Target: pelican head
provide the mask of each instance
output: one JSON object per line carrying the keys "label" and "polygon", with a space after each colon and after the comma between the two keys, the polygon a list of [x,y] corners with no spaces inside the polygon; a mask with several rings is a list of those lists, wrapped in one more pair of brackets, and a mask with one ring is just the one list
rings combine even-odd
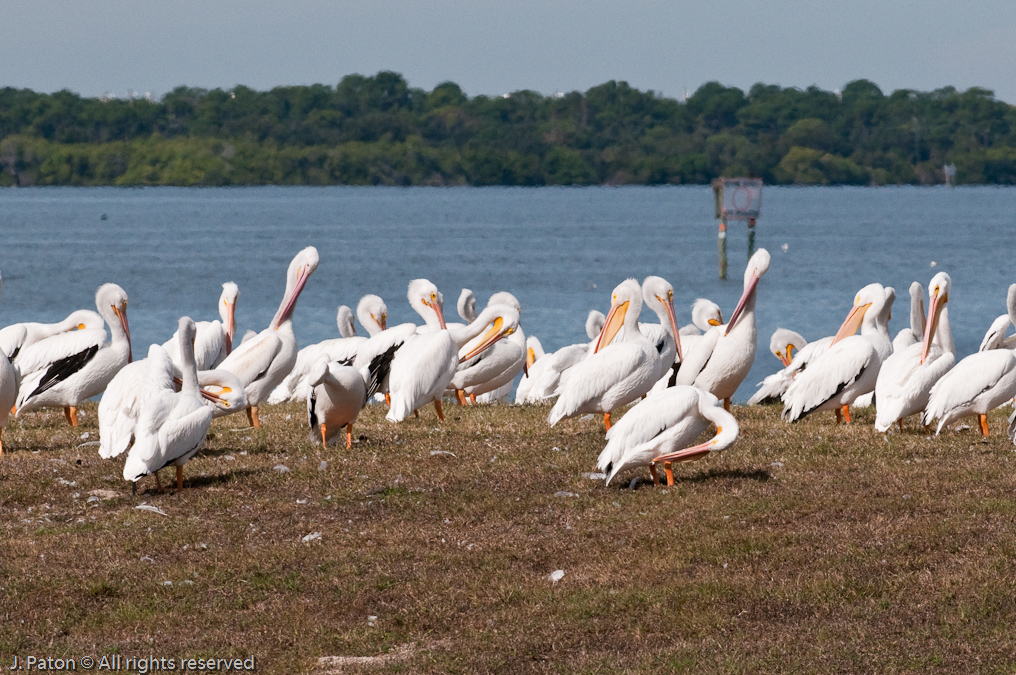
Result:
{"label": "pelican head", "polygon": [[743,292],[726,328],[724,335],[727,335],[736,323],[748,302],[754,298],[755,291],[761,278],[769,269],[771,257],[766,249],[760,248],[749,260],[745,270]]}
{"label": "pelican head", "polygon": [[697,298],[693,304],[691,309],[692,323],[703,332],[707,331],[712,327],[719,326],[723,324],[721,309],[716,303],[704,298]]}
{"label": "pelican head", "polygon": [[287,283],[283,301],[271,325],[273,329],[277,329],[291,319],[296,302],[305,285],[308,278],[316,269],[319,263],[319,255],[317,249],[312,246],[301,250],[292,260],[287,271]]}
{"label": "pelican head", "polygon": [[514,333],[518,326],[519,314],[512,306],[501,304],[488,305],[472,324],[490,325],[474,349],[460,358],[459,363],[467,361],[494,345],[498,341]]}
{"label": "pelican head", "polygon": [[347,305],[340,305],[337,309],[337,316],[336,318],[338,331],[341,337],[345,338],[357,336],[354,323],[354,316],[352,311]]}
{"label": "pelican head", "polygon": [[671,463],[679,463],[697,460],[712,452],[724,450],[734,444],[739,434],[739,427],[735,417],[725,410],[718,399],[713,395],[707,392],[699,391],[698,414],[703,418],[715,424],[717,429],[716,435],[705,443],[654,458],[651,464],[653,476],[655,481],[655,465],[663,462],[666,472],[668,485],[673,485],[673,475],[670,467]]}
{"label": "pelican head", "polygon": [[502,291],[493,294],[489,299],[487,303],[488,307],[493,305],[500,304],[507,305],[511,307],[521,314],[521,305],[517,298],[511,293]]}
{"label": "pelican head", "polygon": [[929,295],[930,299],[929,314],[924,333],[920,361],[921,365],[925,362],[935,333],[938,327],[942,312],[948,302],[949,292],[951,288],[951,278],[946,272],[938,272],[931,280],[929,287]]}
{"label": "pelican head", "polygon": [[611,308],[605,320],[604,326],[600,334],[594,353],[600,351],[610,343],[623,326],[627,326],[633,330],[637,330],[637,321],[641,311],[643,300],[640,286],[636,279],[626,279],[612,291]]}
{"label": "pelican head", "polygon": [[606,319],[603,313],[594,309],[595,310],[590,310],[585,323],[586,334],[590,340],[596,339],[602,331]]}
{"label": "pelican head", "polygon": [[463,288],[459,297],[457,304],[457,311],[459,315],[465,322],[470,323],[476,318],[476,301],[475,296],[472,290],[467,288]]}
{"label": "pelican head", "polygon": [[678,357],[683,359],[679,333],[676,323],[675,311],[673,305],[674,294],[672,285],[663,278],[656,276],[650,276],[643,281],[642,288],[645,305],[657,314],[663,326],[669,327],[674,339]]}
{"label": "pelican head", "polygon": [[207,402],[216,417],[247,408],[248,403],[243,384],[233,373],[223,370],[217,370],[198,371],[198,384],[200,388],[199,393]]}
{"label": "pelican head", "polygon": [[222,284],[223,290],[219,302],[219,311],[220,317],[225,328],[226,340],[226,349],[228,355],[231,351],[235,333],[235,308],[239,294],[238,286],[233,282],[227,282]]}
{"label": "pelican head", "polygon": [[317,387],[323,383],[328,373],[329,365],[329,361],[327,355],[321,355],[317,361],[312,365],[307,376],[307,382],[312,387]]}
{"label": "pelican head", "polygon": [[861,326],[862,322],[869,321],[872,325],[885,306],[887,297],[884,286],[877,283],[872,283],[861,289],[856,295],[850,312],[833,339],[832,345],[847,337],[855,334]]}
{"label": "pelican head", "polygon": [[785,367],[789,365],[793,358],[793,350],[799,350],[808,343],[800,334],[788,329],[778,328],[772,335],[770,343],[770,350],[781,362]]}
{"label": "pelican head", "polygon": [[82,309],[74,311],[65,319],[61,323],[61,328],[65,331],[81,330],[99,328],[104,328],[104,321],[100,315],[91,310]]}
{"label": "pelican head", "polygon": [[374,335],[386,329],[387,327],[387,307],[383,300],[378,296],[373,294],[369,294],[362,297],[357,306],[356,314],[360,322],[366,329],[369,335]]}
{"label": "pelican head", "polygon": [[130,345],[130,334],[127,316],[128,297],[125,291],[115,283],[108,283],[99,287],[96,294],[96,306],[99,312],[110,325],[111,332],[115,337],[116,331],[110,317],[106,312],[110,311],[117,321],[128,344],[128,362],[132,362],[132,353]]}
{"label": "pelican head", "polygon": [[443,317],[443,298],[434,284],[427,279],[415,279],[409,283],[407,296],[410,304],[424,319],[430,325],[435,316],[441,330],[447,326]]}

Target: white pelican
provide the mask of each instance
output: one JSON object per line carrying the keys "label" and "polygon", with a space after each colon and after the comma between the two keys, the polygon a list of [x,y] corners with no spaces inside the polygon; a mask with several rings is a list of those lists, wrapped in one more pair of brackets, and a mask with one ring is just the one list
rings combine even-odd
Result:
{"label": "white pelican", "polygon": [[528,336],[526,340],[526,368],[525,373],[521,379],[517,388],[515,397],[516,403],[523,403],[528,395],[535,377],[534,372],[537,363],[546,356],[540,340],[535,336]]}
{"label": "white pelican", "polygon": [[[972,354],[961,360],[935,383],[921,421],[926,427],[939,418],[936,435],[946,426],[961,418],[972,415],[978,415],[982,435],[987,437],[989,433],[986,414],[1016,395],[1016,352],[1006,349],[994,349]],[[1007,308],[1010,320],[1016,323],[1016,283],[1009,287],[1007,298]]]}
{"label": "white pelican", "polygon": [[[668,485],[674,485],[670,463],[697,459],[712,451],[724,450],[737,439],[739,431],[736,419],[720,405],[719,398],[696,388],[682,385],[655,392],[629,410],[606,434],[607,444],[598,457],[598,469],[606,475],[606,486],[623,469],[649,465],[654,482],[659,483],[655,469],[655,464],[664,461]],[[717,435],[706,443],[688,448],[688,444],[698,437],[711,423],[717,426]]]}
{"label": "white pelican", "polygon": [[720,307],[714,302],[710,300],[698,297],[692,305],[691,309],[692,323],[684,326],[680,328],[679,333],[683,336],[698,336],[708,331],[713,327],[723,325],[722,314]]}
{"label": "white pelican", "polygon": [[910,310],[910,327],[899,331],[893,341],[893,349],[894,353],[901,351],[914,344],[920,343],[925,333],[926,324],[923,300],[924,296],[924,288],[919,282],[915,281],[911,284],[909,291],[911,299]]}
{"label": "white pelican", "polygon": [[[158,345],[151,345],[147,358],[131,362],[119,370],[108,385],[100,400],[97,413],[100,438],[99,456],[106,459],[118,456],[128,449],[134,441],[136,424],[143,406],[152,393],[161,390],[160,386],[150,387],[151,382],[161,383],[165,370],[172,369],[172,377],[175,391],[179,391],[182,384],[182,370],[170,359],[168,366],[163,360],[170,358],[168,352]],[[199,393],[211,409],[214,418],[247,408],[247,401],[242,382],[233,374],[223,370],[207,370],[197,372]]]}
{"label": "white pelican", "polygon": [[536,369],[527,374],[528,387],[523,396],[516,394],[516,403],[535,403],[555,397],[559,394],[561,378],[566,371],[595,352],[596,344],[607,318],[597,310],[590,310],[585,323],[585,331],[591,342],[573,344],[563,347],[552,353],[546,354],[538,361],[539,365],[529,364]]}
{"label": "white pelican", "polygon": [[[223,289],[218,304],[218,309],[221,321],[206,321],[196,322],[197,332],[195,342],[195,358],[198,370],[209,370],[216,367],[231,353],[235,331],[235,309],[239,294],[238,286],[232,282],[227,282],[222,285]],[[179,342],[176,333],[161,346],[168,353],[176,366],[180,369]]]}
{"label": "white pelican", "polygon": [[308,380],[311,390],[307,400],[308,422],[312,431],[318,428],[322,445],[326,446],[345,426],[346,430],[346,449],[352,448],[352,428],[367,399],[366,386],[358,370],[351,366],[329,361],[323,354],[308,373]]}
{"label": "white pelican", "polygon": [[[670,365],[678,348],[678,339],[670,285],[658,277],[647,279],[650,287],[646,292],[644,300],[658,316],[669,336],[661,342],[663,352],[658,351],[658,346],[639,331],[638,320],[643,304],[643,295],[637,281],[629,279],[618,285],[612,293],[612,305],[594,354],[569,369],[561,384],[559,397],[547,419],[552,427],[561,419],[587,413],[603,413],[606,429],[611,425],[610,413],[615,409],[636,400],[648,392]],[[623,340],[611,342],[623,327]]]}
{"label": "white pelican", "polygon": [[457,311],[459,316],[468,324],[475,320],[476,316],[476,309],[475,311],[476,301],[475,296],[472,290],[463,287],[457,303]]}
{"label": "white pelican", "polygon": [[354,321],[354,315],[352,310],[346,305],[339,305],[337,311],[337,315],[336,319],[338,331],[341,338],[357,337]]}
{"label": "white pelican", "polygon": [[759,385],[759,389],[748,401],[748,406],[779,401],[783,394],[793,381],[796,372],[788,372],[795,350],[799,351],[809,344],[800,334],[788,329],[778,328],[771,337],[770,344],[770,351],[780,360],[784,368],[771,375],[767,376]]}
{"label": "white pelican", "polygon": [[131,360],[130,334],[127,318],[127,294],[117,284],[103,284],[96,293],[96,305],[99,313],[110,327],[111,341],[106,343],[106,331],[100,328],[76,330],[55,335],[35,343],[20,352],[16,361],[21,374],[20,390],[16,402],[17,414],[43,407],[63,407],[68,420],[72,426],[77,426],[76,408],[79,403],[102,392],[118,371]]}
{"label": "white pelican", "polygon": [[[930,301],[930,312],[922,341],[897,351],[886,359],[879,372],[874,393],[877,403],[875,427],[877,431],[885,433],[895,421],[902,428],[903,419],[911,415],[921,413],[928,404],[932,387],[955,363],[955,350],[948,317],[948,302],[951,280],[948,274],[941,272],[932,277],[929,287]],[[924,320],[922,308],[921,320]]]}
{"label": "white pelican", "polygon": [[400,324],[373,335],[358,350],[353,364],[360,372],[368,388],[368,398],[382,392],[389,401],[389,379],[391,365],[397,351],[409,340],[421,333],[443,330],[446,326],[443,315],[443,297],[434,284],[426,279],[416,279],[409,282],[407,296],[410,305],[424,320],[425,324],[421,327],[411,323]]}
{"label": "white pelican", "polygon": [[[513,380],[518,373],[523,371],[526,366],[526,338],[520,326],[509,336],[473,358],[460,363],[450,385],[460,404],[465,406],[467,394],[474,404],[477,396],[496,390]],[[487,306],[502,304],[510,306],[521,315],[521,306],[516,297],[510,293],[500,292],[492,295],[488,301]],[[460,349],[461,354],[471,352],[478,337]]]}
{"label": "white pelican", "polygon": [[20,351],[43,339],[63,333],[79,330],[92,329],[102,329],[104,325],[103,317],[91,310],[83,309],[73,312],[60,322],[49,324],[29,322],[10,325],[0,330],[0,351],[6,355],[12,363],[17,361]]}
{"label": "white pelican", "polygon": [[1013,349],[1016,345],[1016,336],[1005,337],[1012,322],[1006,313],[997,317],[989,327],[984,336],[980,345],[978,351],[985,351],[997,349]]}
{"label": "white pelican", "polygon": [[[469,326],[420,333],[410,339],[396,352],[390,368],[391,407],[386,417],[390,422],[400,422],[424,405],[433,402],[439,418],[443,421],[441,399],[453,377],[460,361],[468,360],[514,332],[518,325],[519,316],[515,309],[505,304],[486,307]],[[459,352],[462,346],[484,331],[490,325],[480,342],[472,351],[460,357]]]}
{"label": "white pelican", "polygon": [[676,384],[692,385],[710,392],[724,401],[724,407],[729,410],[731,398],[749,371],[753,363],[757,346],[757,333],[755,317],[756,291],[759,281],[768,270],[770,263],[770,255],[765,248],[758,250],[749,260],[745,271],[743,292],[728,324],[711,328],[694,347],[688,350],[675,380]]}
{"label": "white pelican", "polygon": [[234,373],[243,383],[248,402],[248,416],[252,425],[256,428],[260,427],[257,408],[296,365],[297,347],[291,319],[298,298],[307,280],[319,264],[319,255],[315,247],[307,247],[298,253],[291,262],[287,271],[286,290],[279,308],[269,327],[250,340],[243,343],[219,365],[219,369]]}
{"label": "white pelican", "polygon": [[162,488],[158,478],[158,471],[172,464],[176,466],[177,490],[183,490],[182,467],[198,450],[204,442],[213,417],[211,410],[203,404],[199,391],[193,349],[196,332],[195,323],[188,317],[182,317],[178,329],[182,377],[182,391],[175,391],[173,380],[174,370],[162,361],[163,369],[149,368],[149,385],[155,389],[141,407],[135,431],[135,441],[126,459],[123,471],[124,479],[133,483],[132,489],[141,477],[155,473],[159,492]]}
{"label": "white pelican", "polygon": [[[889,295],[881,284],[873,283],[861,289],[856,296],[851,310],[835,337],[827,352],[799,374],[783,396],[784,405],[783,418],[791,423],[817,410],[835,410],[838,420],[842,412],[849,424],[849,406],[856,398],[873,390],[882,362],[890,355],[892,347],[886,327]],[[861,335],[854,335],[859,323],[861,327]]]}
{"label": "white pelican", "polygon": [[[294,400],[306,400],[310,392],[311,386],[308,381],[308,374],[318,359],[324,356],[328,362],[338,361],[346,365],[352,365],[359,351],[367,342],[369,338],[355,335],[355,330],[352,323],[352,314],[348,307],[341,306],[338,320],[341,334],[344,330],[353,334],[338,338],[329,339],[300,349],[293,369],[271,393],[267,403],[276,404]],[[377,295],[367,294],[359,301],[356,314],[371,337],[385,330],[387,318],[387,308],[383,300]],[[348,320],[341,311],[343,307],[349,312]],[[349,323],[346,327],[342,327],[343,322]]]}

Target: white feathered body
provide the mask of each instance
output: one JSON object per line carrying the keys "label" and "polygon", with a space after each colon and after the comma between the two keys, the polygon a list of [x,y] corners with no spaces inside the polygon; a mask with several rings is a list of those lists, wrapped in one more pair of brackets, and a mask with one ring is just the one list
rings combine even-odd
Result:
{"label": "white feathered body", "polygon": [[1009,350],[995,349],[969,355],[963,359],[937,381],[933,387],[922,420],[925,426],[939,418],[936,434],[943,428],[966,416],[986,414],[1012,398],[1016,393],[1016,354]]}
{"label": "white feathered body", "polygon": [[290,321],[286,321],[276,329],[267,328],[255,337],[243,343],[236,349],[219,365],[218,369],[227,371],[235,375],[243,385],[250,406],[257,406],[266,400],[273,389],[285,379],[295,365],[297,357],[297,348],[295,336]]}
{"label": "white feathered body", "polygon": [[700,397],[708,397],[715,405],[719,405],[719,398],[690,386],[678,385],[662,391],[654,392],[627,412],[621,419],[608,430],[606,436],[607,444],[598,457],[597,468],[607,475],[606,485],[620,472],[628,468],[648,466],[655,457],[687,447],[693,441],[712,423],[698,414]]}
{"label": "white feathered body", "polygon": [[277,404],[292,401],[306,400],[310,393],[311,388],[307,380],[308,373],[315,362],[324,356],[330,362],[334,361],[347,362],[347,365],[352,365],[360,348],[367,343],[368,337],[354,336],[326,340],[303,348],[298,351],[296,361],[292,370],[277,387],[273,389],[267,400],[268,404]]}
{"label": "white feathered body", "polygon": [[[130,348],[126,341],[106,342],[106,331],[102,329],[85,329],[55,335],[40,341],[23,350],[16,360],[22,375],[20,389],[16,404],[19,413],[45,407],[77,406],[81,402],[102,393],[118,371],[128,363]],[[73,372],[43,392],[36,393],[41,384],[53,377],[63,364],[68,366],[78,360],[79,366]],[[88,356],[88,351],[94,351],[93,355]]]}
{"label": "white feathered body", "polygon": [[887,358],[880,368],[873,396],[877,402],[875,427],[878,432],[885,432],[896,421],[922,412],[928,404],[934,384],[955,365],[955,355],[937,346],[931,346],[924,363],[920,362],[923,343],[916,342]]}
{"label": "white feathered body", "polygon": [[[351,366],[342,365],[336,362],[330,362],[324,381],[311,388],[307,400],[308,422],[312,430],[316,430],[323,422],[326,426],[326,443],[330,441],[339,434],[342,428],[355,422],[366,401],[366,386],[358,370]],[[320,434],[312,434],[312,440],[320,441]]]}
{"label": "white feathered body", "polygon": [[391,407],[386,417],[389,421],[399,422],[405,419],[420,407],[441,399],[455,374],[459,362],[458,349],[447,329],[417,334],[409,338],[396,353],[391,365],[389,384]]}

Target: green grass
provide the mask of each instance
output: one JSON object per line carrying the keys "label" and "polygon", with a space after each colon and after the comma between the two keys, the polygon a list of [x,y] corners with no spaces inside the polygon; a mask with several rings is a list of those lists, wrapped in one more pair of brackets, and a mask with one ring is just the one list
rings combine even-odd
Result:
{"label": "green grass", "polygon": [[[587,477],[603,444],[600,420],[569,420],[549,430],[546,407],[446,407],[448,422],[439,425],[431,408],[400,425],[389,425],[377,405],[363,412],[352,451],[310,443],[301,405],[262,409],[263,429],[244,429],[241,415],[216,421],[206,449],[185,467],[186,490],[154,494],[154,480],[143,480],[136,498],[121,478],[122,460],[101,461],[94,446],[76,447],[97,437],[94,406],[86,406],[81,428],[68,428],[57,410],[9,422],[0,472],[0,654],[76,657],[114,652],[130,656],[258,657],[259,671],[271,673],[312,672],[320,656],[393,656],[383,663],[346,665],[342,672],[756,673],[761,672],[1013,672],[1016,668],[1016,486],[1013,449],[1000,412],[990,418],[994,435],[984,443],[975,427],[932,438],[914,428],[886,437],[872,431],[873,413],[860,412],[848,428],[818,414],[793,427],[779,420],[776,409],[735,408],[743,436],[732,449],[677,468],[674,487],[652,487],[646,469],[623,476],[609,487]],[[166,516],[133,508],[142,503],[157,506]],[[560,568],[566,575],[555,584],[547,576]]]}

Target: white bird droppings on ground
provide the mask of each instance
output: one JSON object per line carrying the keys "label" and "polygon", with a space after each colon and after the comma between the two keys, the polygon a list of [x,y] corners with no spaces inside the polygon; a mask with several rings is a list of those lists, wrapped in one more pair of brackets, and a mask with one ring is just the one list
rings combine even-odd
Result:
{"label": "white bird droppings on ground", "polygon": [[552,583],[556,583],[562,579],[565,574],[564,570],[556,570],[550,574],[548,578],[549,578]]}

